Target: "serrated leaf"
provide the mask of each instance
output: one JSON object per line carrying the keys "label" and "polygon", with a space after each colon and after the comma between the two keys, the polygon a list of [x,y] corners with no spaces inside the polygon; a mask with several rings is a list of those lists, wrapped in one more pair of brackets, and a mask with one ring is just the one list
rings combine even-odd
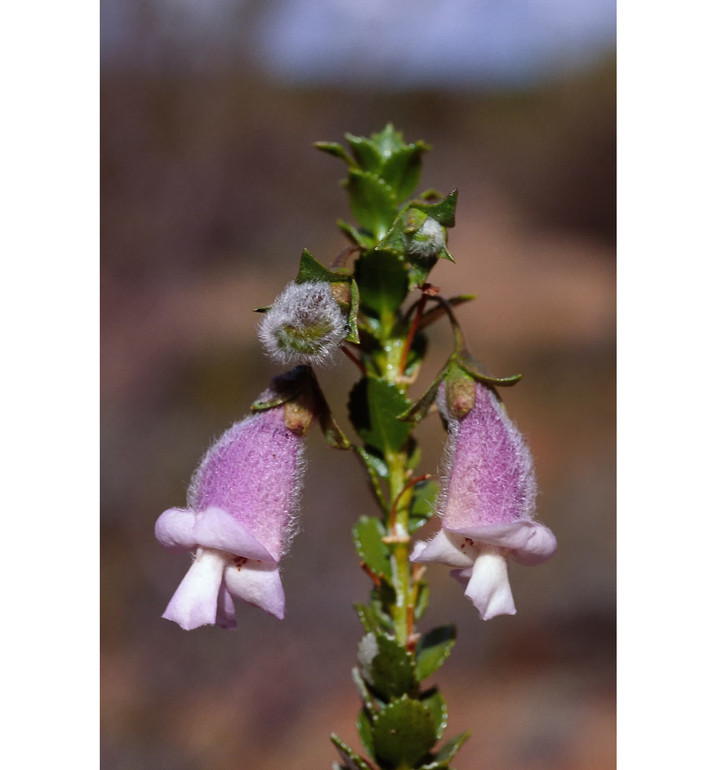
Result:
{"label": "serrated leaf", "polygon": [[366,634],[359,644],[359,668],[362,676],[376,692],[386,700],[392,697],[396,697],[415,691],[417,683],[413,658],[406,648],[401,645],[394,639],[377,631]]}
{"label": "serrated leaf", "polygon": [[357,668],[352,668],[351,675],[360,697],[369,717],[373,719],[377,713],[375,705],[366,684]]}
{"label": "serrated leaf", "polygon": [[299,268],[296,280],[296,283],[315,282],[348,282],[351,278],[347,272],[335,272],[330,270],[323,265],[305,248],[301,255]]}
{"label": "serrated leaf", "polygon": [[358,451],[365,464],[380,478],[385,479],[389,479],[389,470],[383,457],[375,453],[375,450],[370,449],[359,449]]}
{"label": "serrated leaf", "polygon": [[446,701],[440,692],[436,689],[430,691],[420,699],[423,705],[428,708],[434,720],[434,725],[436,733],[436,740],[440,739],[447,724],[448,714]]}
{"label": "serrated leaf", "polygon": [[427,146],[419,142],[402,147],[392,152],[383,165],[380,176],[393,188],[397,200],[401,201],[411,196],[420,179],[422,162],[422,154],[427,150]]}
{"label": "serrated leaf", "polygon": [[386,530],[378,518],[364,515],[358,519],[352,530],[353,541],[360,558],[376,576],[387,576],[391,573],[389,549],[382,539],[386,534]]}
{"label": "serrated leaf", "polygon": [[[400,150],[406,146],[403,140],[403,136],[402,132],[396,131],[391,123],[388,123],[382,131],[371,134],[371,138],[377,148],[383,157],[387,158],[393,153]],[[430,149],[427,145],[425,149]]]}
{"label": "serrated leaf", "polygon": [[422,636],[417,645],[415,655],[416,673],[420,681],[437,671],[449,655],[455,643],[456,635],[455,626],[449,624],[432,629],[429,633]]}
{"label": "serrated leaf", "polygon": [[335,734],[331,734],[330,739],[337,749],[340,756],[347,770],[371,770],[370,766],[360,757],[345,743]]}
{"label": "serrated leaf", "polygon": [[359,344],[360,340],[358,326],[358,316],[360,304],[360,299],[358,285],[355,279],[351,277],[350,288],[350,306],[347,321],[348,332],[346,337],[346,341],[352,343]]}
{"label": "serrated leaf", "polygon": [[458,192],[455,188],[442,200],[436,203],[413,202],[411,206],[426,214],[437,221],[444,227],[454,227],[455,223],[455,212]]}
{"label": "serrated leaf", "polygon": [[374,173],[364,172],[351,169],[346,181],[351,211],[358,222],[380,239],[386,234],[396,216],[395,202],[391,188]]}
{"label": "serrated leaf", "polygon": [[380,317],[385,314],[392,314],[398,309],[405,298],[408,291],[408,275],[404,264],[395,254],[385,251],[374,250],[363,254],[357,261],[355,267],[355,275],[359,285],[362,308]]}
{"label": "serrated leaf", "polygon": [[353,447],[361,459],[368,474],[372,489],[381,508],[388,513],[389,507],[384,495],[384,491],[381,485],[381,479],[388,479],[388,469],[384,461],[376,455],[364,448],[360,447]]}
{"label": "serrated leaf", "polygon": [[372,721],[364,708],[359,713],[357,719],[356,726],[358,734],[363,745],[366,750],[371,757],[375,758],[373,742],[373,726]]}
{"label": "serrated leaf", "polygon": [[395,385],[368,375],[358,382],[351,391],[349,399],[349,412],[352,423],[363,440],[369,445],[383,454],[401,449],[410,434],[411,428],[409,423],[399,421],[397,417],[410,407],[410,402]]}
{"label": "serrated leaf", "polygon": [[372,249],[376,244],[376,239],[371,235],[359,230],[350,224],[342,220],[337,220],[337,225],[339,228],[354,244],[363,249]]}
{"label": "serrated leaf", "polygon": [[454,757],[460,748],[470,736],[470,732],[465,732],[446,742],[436,754],[436,760],[447,763]]}
{"label": "serrated leaf", "polygon": [[391,631],[392,627],[392,620],[376,604],[366,605],[355,603],[354,607],[365,632],[368,633],[378,631],[386,633]]}
{"label": "serrated leaf", "polygon": [[363,170],[373,172],[378,172],[382,164],[382,157],[380,151],[372,141],[364,137],[360,137],[347,133],[345,137],[358,164]]}
{"label": "serrated leaf", "polygon": [[350,156],[347,151],[340,143],[330,142],[316,142],[312,145],[317,149],[321,151],[344,160],[350,167],[355,165],[354,161]]}
{"label": "serrated leaf", "polygon": [[409,767],[414,766],[426,756],[436,741],[434,722],[432,714],[422,703],[404,696],[399,700],[391,702],[377,717],[374,724],[374,746],[377,759],[394,767],[402,765]]}
{"label": "serrated leaf", "polygon": [[439,489],[438,485],[433,481],[421,481],[414,485],[409,512],[409,534],[412,534],[430,520],[434,514],[435,508],[435,504]]}

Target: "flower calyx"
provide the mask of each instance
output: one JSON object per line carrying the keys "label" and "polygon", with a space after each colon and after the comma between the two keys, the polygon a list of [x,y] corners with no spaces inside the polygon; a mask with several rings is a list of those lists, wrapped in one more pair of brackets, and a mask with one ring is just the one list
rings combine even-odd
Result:
{"label": "flower calyx", "polygon": [[313,370],[310,366],[302,365],[274,378],[269,389],[251,404],[251,411],[256,413],[283,406],[285,426],[293,433],[303,438],[317,419],[327,443],[334,448],[344,450],[351,449],[351,443],[335,420]]}

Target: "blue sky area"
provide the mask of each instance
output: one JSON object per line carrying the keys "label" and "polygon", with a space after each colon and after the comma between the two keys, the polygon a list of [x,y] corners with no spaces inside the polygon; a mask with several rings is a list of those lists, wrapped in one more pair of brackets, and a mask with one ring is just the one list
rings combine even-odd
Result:
{"label": "blue sky area", "polygon": [[[102,0],[103,57],[106,63],[120,64],[130,53],[134,26],[149,21],[164,42],[180,44],[188,59],[216,65],[239,51],[275,79],[295,85],[350,83],[356,85],[400,87],[411,83],[421,85],[475,85],[523,83],[539,80],[554,71],[579,66],[615,48],[615,0],[350,0],[271,0],[254,4],[243,0],[147,0],[140,15],[129,0]],[[177,65],[176,46],[172,64]]]}

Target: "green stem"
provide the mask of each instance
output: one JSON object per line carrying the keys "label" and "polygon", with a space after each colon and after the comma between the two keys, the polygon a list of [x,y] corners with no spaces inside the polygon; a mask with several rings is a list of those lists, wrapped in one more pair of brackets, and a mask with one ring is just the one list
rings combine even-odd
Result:
{"label": "green stem", "polygon": [[[407,452],[387,453],[386,460],[389,471],[389,480],[391,507],[389,526],[389,546],[391,550],[392,581],[396,597],[395,606],[392,608],[396,639],[402,646],[408,647],[411,639],[413,620],[412,605],[413,588],[411,576],[410,554],[409,517],[412,490],[406,488],[410,475]],[[397,327],[396,321],[393,317],[390,322],[391,326],[384,325],[384,332],[389,338],[384,340],[384,351],[386,355],[386,366],[382,374],[384,378],[404,391],[407,386],[400,381],[406,341],[406,334],[390,338],[391,331]]]}

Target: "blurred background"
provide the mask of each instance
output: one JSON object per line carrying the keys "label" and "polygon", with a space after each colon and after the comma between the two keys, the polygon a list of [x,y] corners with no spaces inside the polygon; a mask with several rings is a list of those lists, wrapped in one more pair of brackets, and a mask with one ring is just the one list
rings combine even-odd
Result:
{"label": "blurred background", "polygon": [[[351,217],[339,182],[345,167],[310,144],[378,130],[390,121],[410,140],[423,139],[435,147],[424,159],[423,188],[460,189],[456,223],[448,244],[458,264],[441,263],[431,277],[446,295],[474,291],[478,299],[458,311],[473,351],[495,376],[523,372],[521,385],[504,393],[509,412],[531,443],[540,481],[539,516],[556,532],[560,547],[554,559],[536,570],[515,565],[510,573],[519,614],[484,623],[442,567],[431,567],[432,603],[421,627],[455,621],[459,632],[454,654],[436,676],[450,706],[448,736],[473,731],[455,763],[465,770],[605,770],[614,767],[615,498],[615,113],[614,6],[612,0],[449,0],[445,2],[369,0],[102,0],[102,605],[102,764],[109,770],[328,769],[336,756],[327,736],[332,729],[358,748],[353,724],[359,704],[349,677],[362,629],[350,605],[365,598],[370,583],[357,565],[350,537],[351,522],[373,505],[355,457],[327,449],[318,433],[310,435],[302,530],[283,566],[288,618],[282,623],[247,605],[238,606],[238,631],[203,628],[188,634],[160,617],[189,560],[163,551],[153,539],[154,520],[165,508],[183,504],[187,482],[206,445],[239,417],[277,369],[262,356],[251,309],[269,303],[295,273],[302,247],[328,263],[346,244],[333,221]],[[345,398],[357,375],[347,362],[319,375],[336,414],[347,427]],[[434,417],[419,427],[426,473],[435,470],[444,437]],[[438,327],[420,387],[442,364],[450,338]]]}

